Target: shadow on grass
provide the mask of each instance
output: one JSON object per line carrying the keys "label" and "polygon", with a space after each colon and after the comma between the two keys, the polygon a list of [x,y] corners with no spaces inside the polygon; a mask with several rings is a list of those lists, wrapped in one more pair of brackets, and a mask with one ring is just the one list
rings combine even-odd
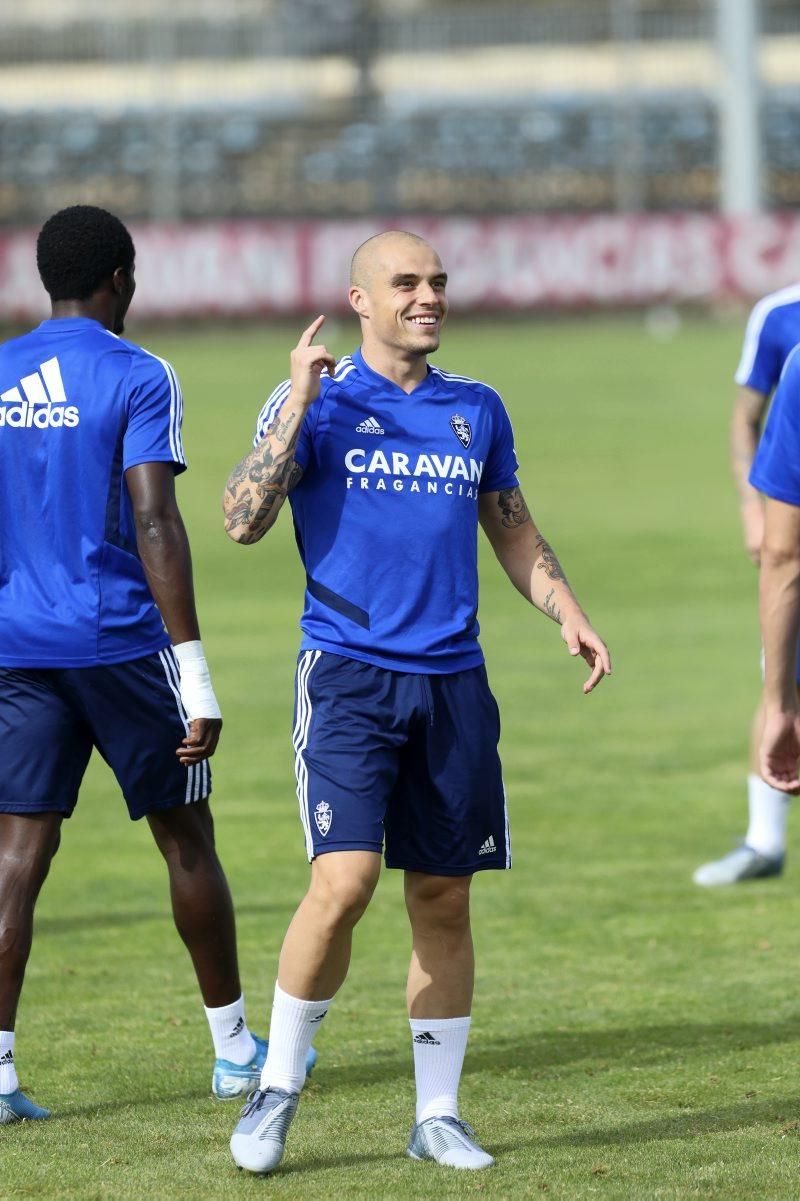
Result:
{"label": "shadow on grass", "polygon": [[[64,916],[52,916],[48,915],[36,918],[36,934],[53,935],[69,934],[85,930],[136,926],[143,923],[155,921],[165,921],[172,927],[172,919],[167,901],[163,907],[137,911],[97,912]],[[250,916],[261,916],[267,914],[290,914],[291,904],[249,904],[237,904],[235,910],[237,917]]]}
{"label": "shadow on grass", "polygon": [[492,1065],[504,1069],[518,1067],[541,1070],[584,1061],[588,1067],[611,1064],[636,1066],[666,1061],[699,1051],[705,1054],[784,1044],[800,1040],[800,1014],[778,1022],[669,1023],[643,1026],[600,1029],[581,1029],[531,1032],[529,1036],[495,1039],[470,1049],[466,1071],[480,1071]]}
{"label": "shadow on grass", "polygon": [[535,1139],[536,1145],[543,1147],[593,1147],[643,1143],[660,1140],[697,1138],[709,1135],[744,1130],[757,1126],[794,1120],[800,1104],[800,1095],[761,1101],[748,1101],[713,1109],[675,1114],[617,1126],[599,1127],[573,1131],[567,1134]]}
{"label": "shadow on grass", "polygon": [[[800,1020],[800,1015],[780,1022],[685,1023],[594,1030],[547,1031],[474,1043],[469,1047],[464,1068],[465,1074],[516,1071],[544,1072],[579,1063],[588,1067],[637,1066],[683,1060],[687,1055],[742,1051],[800,1040]],[[397,1055],[353,1063],[340,1063],[326,1068],[324,1054],[320,1062],[321,1083],[335,1085],[367,1085],[385,1081],[387,1074],[408,1074],[408,1054],[404,1047],[398,1047]]]}
{"label": "shadow on grass", "polygon": [[406,1156],[402,1151],[397,1149],[381,1153],[371,1153],[357,1154],[352,1152],[339,1154],[305,1155],[296,1162],[290,1161],[281,1164],[280,1177],[297,1174],[305,1174],[310,1171],[364,1166],[371,1163],[385,1164],[406,1162]]}
{"label": "shadow on grass", "polygon": [[[131,1092],[122,1097],[117,1097],[93,1102],[89,1104],[70,1104],[59,1107],[53,1111],[52,1117],[47,1123],[48,1128],[60,1119],[95,1116],[110,1114],[128,1109],[154,1109],[164,1106],[178,1104],[211,1102],[208,1089],[187,1089],[163,1094],[156,1097],[151,1095],[143,1096]],[[231,1114],[232,1118],[240,1111],[234,1104]],[[214,1112],[217,1112],[218,1101],[214,1101]]]}

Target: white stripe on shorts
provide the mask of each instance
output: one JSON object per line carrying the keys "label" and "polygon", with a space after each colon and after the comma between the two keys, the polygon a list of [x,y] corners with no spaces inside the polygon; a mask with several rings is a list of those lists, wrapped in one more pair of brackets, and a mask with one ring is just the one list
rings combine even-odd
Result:
{"label": "white stripe on shorts", "polygon": [[502,781],[504,805],[504,825],[505,839],[506,861],[505,865],[507,869],[511,868],[512,864],[511,844],[510,833],[510,825],[507,800],[507,795],[504,781]]}
{"label": "white stripe on shorts", "polygon": [[[168,683],[176,701],[176,706],[186,733],[190,732],[188,715],[183,705],[180,694],[180,672],[177,659],[172,648],[168,647],[158,653]],[[188,804],[205,798],[209,795],[208,765],[206,759],[199,764],[189,766],[187,770],[187,778],[184,803]]]}
{"label": "white stripe on shorts", "polygon": [[312,669],[321,657],[322,652],[318,650],[308,650],[303,653],[298,664],[296,676],[297,700],[297,709],[293,735],[293,743],[295,751],[295,769],[300,816],[305,836],[306,849],[309,862],[315,857],[308,810],[308,771],[303,755],[307,745],[312,714],[312,706],[308,690],[308,683]]}

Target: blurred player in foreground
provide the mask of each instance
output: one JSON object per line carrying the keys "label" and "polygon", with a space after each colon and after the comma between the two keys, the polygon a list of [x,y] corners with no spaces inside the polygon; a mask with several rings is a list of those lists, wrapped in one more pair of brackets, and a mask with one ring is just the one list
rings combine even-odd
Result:
{"label": "blurred player in foreground", "polygon": [[[748,477],[759,442],[760,433],[771,395],[777,386],[788,357],[800,340],[800,286],[794,286],[764,297],[754,308],[747,325],[741,360],[735,376],[738,387],[731,425],[731,463],[739,496],[746,552],[755,564],[759,566],[764,532],[764,499]],[[764,724],[764,702],[756,710],[751,733],[750,771],[747,782],[748,790],[749,822],[743,842],[721,859],[703,864],[694,872],[694,881],[703,887],[730,884],[750,879],[780,875],[784,868],[789,797],[762,778],[759,765],[759,746]],[[795,678],[800,682],[800,655],[796,654]]]}
{"label": "blurred player in foreground", "polygon": [[52,317],[30,333],[0,346],[0,507],[4,516],[0,551],[0,733],[4,764],[0,782],[0,1123],[50,1116],[21,1092],[14,1064],[15,1019],[31,942],[34,905],[59,843],[62,819],[71,815],[92,749],[96,746],[117,777],[132,819],[146,817],[168,868],[174,918],[197,974],[217,1056],[211,1088],[221,1098],[245,1094],[258,1082],[267,1047],[247,1030],[238,971],[233,907],[214,845],[208,760],[216,748],[222,722],[203,653],[194,601],[189,544],[175,499],[174,477],[186,468],[181,439],[182,397],[172,366],[119,337],[134,290],[134,245],[123,223],[102,209],[78,205],[51,216],[40,232],[36,250],[40,275],[52,302]]}
{"label": "blurred player in foreground", "polygon": [[416,235],[393,231],[367,240],[353,258],[349,299],[361,322],[363,347],[339,361],[314,340],[325,318],[314,320],[291,354],[291,378],[277,387],[259,415],[254,448],[233,470],[224,497],[227,533],[242,544],[256,542],[271,528],[288,493],[307,578],[302,641],[297,670],[294,737],[298,793],[312,880],[283,943],[272,1012],[270,1045],[260,1089],[245,1107],[230,1144],[237,1165],[261,1174],[278,1166],[299,1097],[306,1053],[348,971],[352,934],[377,885],[385,835],[386,865],[405,870],[405,898],[413,939],[407,992],[417,1089],[416,1117],[407,1150],[410,1157],[476,1170],[494,1162],[459,1116],[457,1094],[469,1029],[474,969],[469,913],[469,886],[474,871],[511,866],[508,819],[498,754],[499,720],[477,639],[477,529],[479,520],[508,576],[525,598],[559,624],[570,653],[589,663],[588,693],[610,670],[609,654],[569,587],[559,562],[531,518],[519,487],[511,424],[498,394],[485,384],[429,366],[448,311],[445,271],[434,249]]}
{"label": "blurred player in foreground", "polygon": [[783,795],[800,793],[798,762],[800,758],[800,710],[795,668],[800,625],[800,345],[790,354],[774,398],[767,425],[749,477],[754,487],[766,496],[764,537],[762,542],[760,596],[761,623],[765,660],[764,719],[760,750],[760,768],[767,783]]}

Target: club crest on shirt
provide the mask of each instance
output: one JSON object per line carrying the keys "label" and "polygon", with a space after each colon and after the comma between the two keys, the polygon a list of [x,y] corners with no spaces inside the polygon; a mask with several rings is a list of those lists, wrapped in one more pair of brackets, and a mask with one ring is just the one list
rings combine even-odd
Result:
{"label": "club crest on shirt", "polygon": [[332,824],[332,810],[329,804],[324,801],[320,801],[315,808],[314,813],[315,822],[320,833],[323,837],[327,836]]}
{"label": "club crest on shirt", "polygon": [[465,418],[455,413],[450,420],[450,424],[453,431],[465,449],[470,446],[472,438],[472,432],[471,427]]}

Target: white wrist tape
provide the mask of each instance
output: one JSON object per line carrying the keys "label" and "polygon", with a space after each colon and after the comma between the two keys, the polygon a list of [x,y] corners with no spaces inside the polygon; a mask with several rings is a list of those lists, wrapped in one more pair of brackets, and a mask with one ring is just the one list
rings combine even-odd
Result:
{"label": "white wrist tape", "polygon": [[221,712],[211,684],[209,669],[205,658],[201,641],[197,640],[178,644],[173,647],[180,668],[180,696],[190,721],[199,718],[221,719]]}

